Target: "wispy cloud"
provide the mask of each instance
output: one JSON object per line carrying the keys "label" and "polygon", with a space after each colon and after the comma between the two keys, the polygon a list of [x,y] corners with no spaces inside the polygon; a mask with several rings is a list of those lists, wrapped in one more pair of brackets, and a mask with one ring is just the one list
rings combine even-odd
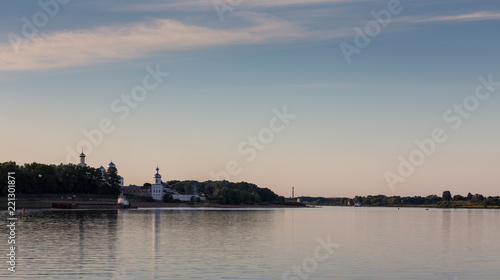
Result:
{"label": "wispy cloud", "polygon": [[[298,24],[260,14],[251,14],[240,13],[241,18],[246,18],[250,22],[248,26],[223,30],[195,25],[189,25],[172,19],[154,19],[150,21],[117,26],[107,26],[84,30],[57,32],[43,34],[21,45],[17,54],[9,44],[0,45],[0,71],[43,69],[57,68],[133,59],[147,56],[159,52],[178,51],[243,44],[256,44],[269,43],[326,36],[327,35],[306,30]],[[336,36],[330,32],[327,37]]]}
{"label": "wispy cloud", "polygon": [[[183,0],[171,2],[173,1],[145,4],[147,3],[136,4],[123,6],[117,9],[122,9],[138,11],[153,11],[151,12],[162,11],[187,10],[201,10],[214,9],[213,2],[212,0],[201,0],[187,1]],[[268,8],[272,7],[295,6],[304,5],[327,4],[352,3],[352,2],[369,1],[367,0],[247,0],[243,0],[239,7],[246,8]]]}
{"label": "wispy cloud", "polygon": [[500,13],[488,11],[480,11],[482,12],[477,12],[465,14],[446,16],[436,16],[432,17],[418,16],[413,16],[401,17],[396,21],[407,23],[424,23],[447,22],[464,22],[477,21],[496,20],[500,20]]}
{"label": "wispy cloud", "polygon": [[[237,10],[232,13],[237,19],[237,25],[217,25],[211,26],[201,23],[188,23],[172,19],[157,19],[120,25],[110,25],[84,29],[61,31],[42,34],[21,44],[17,53],[9,43],[0,44],[0,72],[71,67],[136,59],[165,53],[208,48],[255,44],[266,44],[298,42],[302,40],[322,40],[352,36],[352,27],[356,24],[342,24],[346,21],[356,21],[351,18],[337,15],[334,20],[316,25],[314,19],[327,17],[320,8],[314,7],[306,12],[292,11],[282,19],[263,12],[251,12],[247,10]],[[491,11],[481,11],[454,15],[426,16],[409,16],[393,19],[403,23],[428,23],[500,20],[500,13]],[[271,1],[257,0],[243,2],[254,7],[265,7],[306,4],[336,3],[347,2],[346,0],[277,0]],[[212,7],[211,1],[196,1],[165,3],[157,5],[191,5],[195,3],[207,3]],[[148,3],[140,7],[148,8]],[[341,13],[335,8],[336,13]]]}

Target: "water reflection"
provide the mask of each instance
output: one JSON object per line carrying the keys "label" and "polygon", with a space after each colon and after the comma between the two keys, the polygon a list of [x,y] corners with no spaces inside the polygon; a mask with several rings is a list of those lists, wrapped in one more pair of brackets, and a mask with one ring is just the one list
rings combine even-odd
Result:
{"label": "water reflection", "polygon": [[441,244],[443,248],[443,252],[445,253],[450,252],[450,248],[452,243],[452,218],[453,214],[450,209],[444,209],[441,213],[441,219],[442,223],[441,232],[442,232],[441,237]]}
{"label": "water reflection", "polygon": [[156,272],[159,270],[158,263],[159,256],[158,253],[160,251],[161,225],[161,215],[162,211],[159,209],[154,209],[156,210],[152,210],[152,216],[153,220],[152,223],[153,227],[152,231],[153,235],[152,240],[153,240],[152,249],[152,255],[153,263],[152,261],[153,266],[151,271],[152,271],[153,278],[159,278]]}
{"label": "water reflection", "polygon": [[366,208],[325,208],[315,209],[244,210],[168,210],[162,209],[98,211],[29,211],[19,221],[19,269],[12,279],[222,279],[281,279],[284,272],[301,265],[305,259],[314,255],[314,249],[318,246],[317,239],[331,237],[332,242],[340,244],[339,248],[310,274],[310,279],[441,279],[445,276],[459,276],[458,279],[495,279],[500,273],[499,211],[484,210],[414,209]]}

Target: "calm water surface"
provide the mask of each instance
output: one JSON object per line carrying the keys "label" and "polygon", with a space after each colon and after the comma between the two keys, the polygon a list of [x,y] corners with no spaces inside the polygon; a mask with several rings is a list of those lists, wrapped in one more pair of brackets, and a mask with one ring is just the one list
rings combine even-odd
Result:
{"label": "calm water surface", "polygon": [[[260,279],[500,279],[500,210],[466,210],[394,208],[353,208],[326,207],[313,209],[247,209],[227,210],[203,209],[199,210],[181,209],[140,209],[105,211],[28,211],[17,221],[17,271],[12,274],[7,271],[5,261],[0,276],[4,279]],[[1,230],[3,245],[7,249],[7,230]]]}

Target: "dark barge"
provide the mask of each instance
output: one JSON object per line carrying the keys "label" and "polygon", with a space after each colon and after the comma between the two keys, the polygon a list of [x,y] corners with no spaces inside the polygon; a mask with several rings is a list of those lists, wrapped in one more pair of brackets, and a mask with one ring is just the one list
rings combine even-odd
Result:
{"label": "dark barge", "polygon": [[51,208],[54,209],[121,209],[125,208],[125,206],[114,201],[52,201],[51,204]]}

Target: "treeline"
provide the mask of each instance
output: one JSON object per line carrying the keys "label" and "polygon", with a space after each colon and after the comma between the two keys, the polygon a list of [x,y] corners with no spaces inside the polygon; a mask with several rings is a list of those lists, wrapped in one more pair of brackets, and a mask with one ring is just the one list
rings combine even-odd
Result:
{"label": "treeline", "polygon": [[356,196],[353,198],[335,198],[313,197],[301,197],[301,201],[307,204],[318,205],[343,206],[352,206],[360,202],[364,206],[382,206],[391,207],[414,206],[424,205],[440,207],[441,208],[450,208],[471,206],[482,206],[486,207],[491,206],[500,206],[500,196],[493,196],[485,197],[480,194],[475,194],[469,193],[467,196],[457,195],[452,196],[451,191],[444,191],[441,197],[434,195],[430,195],[425,197],[419,196],[406,197],[378,195],[374,196]]}
{"label": "treeline", "polygon": [[192,181],[180,181],[176,180],[167,182],[172,189],[182,193],[196,194],[196,193],[205,195],[207,199],[217,202],[219,204],[228,204],[232,205],[247,204],[282,204],[286,202],[283,196],[279,196],[271,190],[267,188],[261,188],[254,184],[244,182],[234,183],[226,181],[208,181],[204,182]]}
{"label": "treeline", "polygon": [[72,164],[67,164],[51,165],[35,163],[25,164],[20,166],[13,162],[0,163],[0,189],[3,196],[7,195],[8,186],[6,180],[8,172],[15,172],[16,184],[16,194],[20,195],[25,194],[43,194],[47,193],[70,194],[77,193],[100,194],[117,194],[121,191],[119,185],[120,179],[115,169],[111,168],[107,173],[103,173],[99,169],[90,167],[83,167]]}
{"label": "treeline", "polygon": [[[7,176],[8,172],[15,172],[16,184],[16,195],[29,194],[73,194],[77,193],[96,194],[120,194],[120,179],[115,168],[108,168],[108,172],[103,173],[99,169],[90,167],[83,167],[72,164],[67,164],[51,165],[35,163],[25,164],[20,166],[13,162],[0,163],[0,178],[6,178],[0,180],[0,188],[2,196],[6,196],[8,191]],[[279,196],[271,190],[267,188],[261,188],[254,184],[244,182],[234,183],[226,181],[211,181],[201,182],[188,180],[190,181],[171,181],[167,182],[171,188],[181,193],[196,194],[204,194],[208,200],[223,204],[229,204],[233,205],[246,204],[284,204],[285,200],[283,196]],[[151,185],[147,183],[143,185]]]}

